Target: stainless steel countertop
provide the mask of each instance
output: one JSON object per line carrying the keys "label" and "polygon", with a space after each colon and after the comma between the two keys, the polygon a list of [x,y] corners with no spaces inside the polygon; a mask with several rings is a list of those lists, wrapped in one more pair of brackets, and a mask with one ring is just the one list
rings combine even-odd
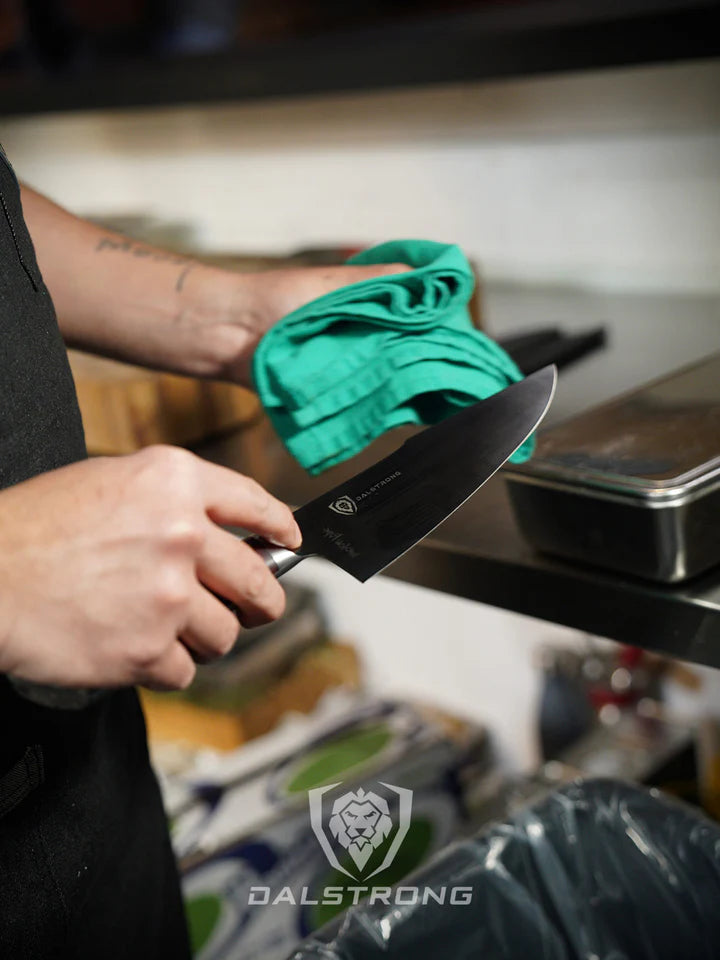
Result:
{"label": "stainless steel countertop", "polygon": [[[667,587],[553,559],[535,552],[520,536],[509,503],[501,474],[490,481],[430,537],[386,570],[384,575],[661,652],[683,659],[720,667],[720,568],[684,585]],[[552,423],[718,350],[720,343],[720,297],[610,295],[570,289],[518,287],[491,284],[485,294],[486,315],[491,332],[497,336],[541,326],[560,326],[568,332],[603,324],[608,332],[608,346],[561,372],[557,395],[547,421]],[[199,454],[255,477],[273,493],[296,506],[334,486],[394,449],[410,431],[404,428],[385,435],[357,457],[317,478],[310,478],[285,451],[265,419],[254,427],[196,447]]]}

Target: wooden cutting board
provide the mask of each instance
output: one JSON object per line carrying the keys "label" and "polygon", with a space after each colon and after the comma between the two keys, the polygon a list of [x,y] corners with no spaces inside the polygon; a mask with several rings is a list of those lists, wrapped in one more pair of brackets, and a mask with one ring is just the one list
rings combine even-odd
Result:
{"label": "wooden cutting board", "polygon": [[69,355],[85,429],[88,452],[95,455],[126,454],[151,444],[162,443],[186,445],[255,420],[261,411],[257,396],[247,390],[230,384],[201,380],[148,370],[70,350]]}

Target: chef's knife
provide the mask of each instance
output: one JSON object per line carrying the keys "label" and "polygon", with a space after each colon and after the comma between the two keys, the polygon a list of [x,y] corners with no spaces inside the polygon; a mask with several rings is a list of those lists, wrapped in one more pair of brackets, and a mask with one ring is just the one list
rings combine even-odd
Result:
{"label": "chef's knife", "polygon": [[322,556],[363,582],[389,565],[436,528],[487,481],[540,424],[553,398],[557,375],[555,366],[549,366],[407,439],[393,454],[296,510],[294,515],[304,537],[301,547],[295,552],[274,545],[256,536],[245,541],[255,548],[278,578],[307,556]]}

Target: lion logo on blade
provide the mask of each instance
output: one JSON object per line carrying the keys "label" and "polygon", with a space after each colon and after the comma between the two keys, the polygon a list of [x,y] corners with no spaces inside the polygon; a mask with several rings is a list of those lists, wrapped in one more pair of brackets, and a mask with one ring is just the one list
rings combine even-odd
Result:
{"label": "lion logo on blade", "polygon": [[331,510],[341,515],[351,515],[357,513],[357,508],[356,504],[352,498],[346,495],[339,498],[329,505]]}
{"label": "lion logo on blade", "polygon": [[363,870],[373,851],[380,845],[390,832],[393,826],[387,802],[383,798],[371,791],[365,792],[361,786],[356,792],[351,791],[338,798],[333,805],[331,817],[328,824],[331,834],[347,850],[359,870]]}

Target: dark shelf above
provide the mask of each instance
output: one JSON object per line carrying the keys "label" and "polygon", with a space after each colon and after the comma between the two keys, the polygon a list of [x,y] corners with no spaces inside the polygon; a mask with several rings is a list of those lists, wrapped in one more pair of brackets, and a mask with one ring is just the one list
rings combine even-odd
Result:
{"label": "dark shelf above", "polygon": [[230,52],[204,56],[156,59],[79,69],[71,76],[8,76],[0,81],[0,114],[123,107],[291,96],[468,81],[543,73],[712,57],[720,55],[719,3],[715,0],[540,0],[508,3],[496,0],[476,9],[388,22],[381,26],[325,33],[320,36],[239,45]]}
{"label": "dark shelf above", "polygon": [[[515,523],[501,475],[497,475],[427,539],[390,566],[383,575],[699,663],[720,667],[720,567],[689,583],[669,587],[547,557],[535,552],[523,539]],[[550,423],[717,350],[720,297],[605,295],[574,291],[490,286],[485,292],[486,311],[496,336],[556,323],[570,330],[601,322],[609,332],[608,345],[561,374],[556,397],[548,419]],[[199,454],[253,476],[277,496],[297,506],[388,454],[403,440],[403,430],[384,435],[360,456],[318,478],[310,478],[287,454],[264,419],[252,429],[202,445]]]}

